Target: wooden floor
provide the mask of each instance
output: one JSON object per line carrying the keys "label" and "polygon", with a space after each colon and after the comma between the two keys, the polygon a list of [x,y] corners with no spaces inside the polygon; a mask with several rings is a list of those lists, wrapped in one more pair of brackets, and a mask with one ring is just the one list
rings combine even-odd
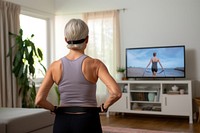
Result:
{"label": "wooden floor", "polygon": [[200,133],[200,123],[198,123],[194,120],[193,124],[189,124],[189,118],[187,117],[169,116],[163,116],[151,115],[125,114],[124,115],[120,114],[113,114],[109,116],[111,117],[106,117],[106,115],[104,114],[100,114],[102,126],[106,126],[125,127],[141,129],[146,129],[164,131],[168,131],[190,133]]}

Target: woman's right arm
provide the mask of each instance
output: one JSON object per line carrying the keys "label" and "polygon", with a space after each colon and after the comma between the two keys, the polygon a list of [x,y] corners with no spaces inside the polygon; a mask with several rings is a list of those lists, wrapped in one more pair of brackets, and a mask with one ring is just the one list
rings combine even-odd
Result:
{"label": "woman's right arm", "polygon": [[50,67],[46,73],[45,78],[44,78],[42,83],[37,93],[35,100],[35,104],[39,106],[40,107],[53,111],[54,109],[54,105],[51,104],[47,99],[48,94],[54,82],[52,76],[52,66],[50,66]]}
{"label": "woman's right arm", "polygon": [[47,100],[47,97],[49,92],[51,88],[54,83],[58,84],[60,79],[62,70],[61,65],[61,61],[59,60],[60,61],[56,61],[52,63],[48,69],[41,85],[37,93],[35,101],[35,104],[43,108],[53,111],[54,109],[54,105]]}
{"label": "woman's right arm", "polygon": [[107,67],[101,62],[99,66],[98,72],[98,76],[106,86],[108,90],[109,94],[109,96],[106,100],[104,104],[104,108],[107,109],[114,103],[119,99],[121,98],[122,94],[122,93],[118,85],[114,79],[113,78],[108,71]]}

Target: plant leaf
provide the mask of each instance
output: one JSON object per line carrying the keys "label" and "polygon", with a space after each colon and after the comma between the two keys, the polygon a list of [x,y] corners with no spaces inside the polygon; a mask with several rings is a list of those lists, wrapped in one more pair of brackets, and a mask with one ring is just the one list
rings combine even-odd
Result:
{"label": "plant leaf", "polygon": [[40,61],[44,60],[43,59],[43,54],[41,50],[42,49],[37,48],[38,56],[39,56],[41,60]]}
{"label": "plant leaf", "polygon": [[23,31],[20,27],[19,35],[20,33],[20,36],[23,36]]}
{"label": "plant leaf", "polygon": [[30,64],[29,68],[29,72],[33,74],[34,76],[35,72],[35,69],[32,64],[31,66]]}
{"label": "plant leaf", "polygon": [[47,70],[46,69],[42,63],[40,62],[38,63],[41,65],[45,72],[45,74]]}

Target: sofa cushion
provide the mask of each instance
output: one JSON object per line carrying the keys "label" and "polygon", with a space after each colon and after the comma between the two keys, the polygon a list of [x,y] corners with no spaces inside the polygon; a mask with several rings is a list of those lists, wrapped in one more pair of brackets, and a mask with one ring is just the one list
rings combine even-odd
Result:
{"label": "sofa cushion", "polygon": [[54,115],[50,114],[50,112],[44,109],[34,108],[0,108],[0,123],[5,124],[6,126],[6,133],[16,133],[31,132],[36,130],[41,129],[45,127],[52,126],[54,122]]}

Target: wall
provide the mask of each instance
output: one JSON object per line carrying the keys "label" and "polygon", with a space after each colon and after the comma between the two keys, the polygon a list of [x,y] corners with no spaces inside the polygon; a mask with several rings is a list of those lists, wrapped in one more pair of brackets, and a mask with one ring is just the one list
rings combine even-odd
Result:
{"label": "wall", "polygon": [[22,6],[22,9],[27,10],[33,10],[38,12],[42,12],[50,14],[54,14],[54,9],[55,3],[54,5],[54,0],[5,0],[8,1],[18,4]]}
{"label": "wall", "polygon": [[193,80],[194,82],[193,88],[195,89],[194,96],[200,96],[200,59],[199,61],[200,53],[200,7],[200,0],[122,0],[101,0],[97,1],[91,0],[55,0],[55,13],[60,16],[61,15],[65,16],[75,14],[79,14],[82,12],[100,11],[104,10],[121,9],[125,8],[125,11],[121,10],[120,12],[121,42],[121,59],[123,63],[122,65],[125,65],[125,48],[129,47],[158,46],[164,45],[183,44],[186,46],[186,60],[187,78]]}

